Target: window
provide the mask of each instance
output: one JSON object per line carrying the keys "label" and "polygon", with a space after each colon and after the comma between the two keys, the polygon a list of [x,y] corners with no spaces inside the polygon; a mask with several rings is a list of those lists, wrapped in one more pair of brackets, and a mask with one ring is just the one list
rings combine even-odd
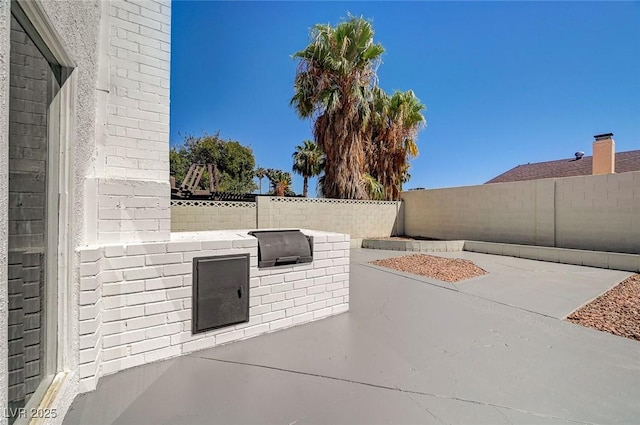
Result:
{"label": "window", "polygon": [[9,115],[9,184],[8,287],[9,301],[8,346],[9,385],[8,392],[9,424],[23,420],[19,409],[37,406],[55,376],[62,368],[58,345],[60,322],[59,283],[67,280],[59,279],[67,267],[60,264],[60,258],[68,258],[64,242],[68,239],[64,231],[66,220],[66,198],[61,196],[65,189],[68,172],[60,167],[67,164],[66,142],[61,139],[68,130],[64,120],[68,114],[70,86],[65,86],[71,70],[62,66],[37,31],[28,14],[39,10],[37,5],[12,2],[11,9]]}

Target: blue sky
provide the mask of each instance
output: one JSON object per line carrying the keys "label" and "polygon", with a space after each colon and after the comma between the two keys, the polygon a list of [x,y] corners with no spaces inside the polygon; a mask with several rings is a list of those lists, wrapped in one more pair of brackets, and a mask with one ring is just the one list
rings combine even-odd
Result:
{"label": "blue sky", "polygon": [[[426,106],[425,116],[429,125],[418,135],[419,156],[412,161],[412,179],[404,188],[426,187],[431,188],[480,184],[519,164],[572,157],[580,149],[590,156],[593,135],[613,131],[617,151],[640,149],[640,2],[312,2],[172,1],[171,145],[181,144],[184,135],[220,131],[222,138],[231,138],[251,147],[259,166],[290,171],[294,147],[312,136],[312,121],[301,121],[289,105],[297,65],[290,55],[308,45],[309,28],[318,23],[337,23],[349,13],[371,19],[376,33],[374,39],[386,48],[378,73],[380,86],[388,92],[411,89]],[[302,192],[302,178],[294,174],[294,191]],[[315,180],[309,186],[314,194]]]}

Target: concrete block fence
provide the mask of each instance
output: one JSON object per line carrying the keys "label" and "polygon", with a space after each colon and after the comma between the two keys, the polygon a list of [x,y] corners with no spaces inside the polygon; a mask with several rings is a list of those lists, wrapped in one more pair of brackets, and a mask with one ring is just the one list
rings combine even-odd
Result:
{"label": "concrete block fence", "polygon": [[402,206],[402,202],[390,201],[361,201],[317,198],[257,197],[258,215],[257,228],[274,228],[290,226],[350,234],[352,239],[357,239],[365,237],[398,235],[404,233]]}
{"label": "concrete block fence", "polygon": [[475,186],[403,192],[401,196],[404,203],[404,229],[406,235],[446,240],[468,240],[636,254],[640,253],[640,172],[629,172],[618,174],[598,175],[491,184]]}
{"label": "concrete block fence", "polygon": [[385,237],[402,234],[404,230],[402,202],[390,201],[363,201],[316,198],[294,198],[258,196],[255,203],[237,202],[175,200],[171,201],[171,232],[232,229],[237,228],[302,228],[349,234],[353,242],[368,237]]}
{"label": "concrete block fence", "polygon": [[256,227],[257,219],[257,211],[256,202],[218,201],[205,201],[175,200],[171,202],[171,231],[175,232],[220,230],[231,229],[247,229]]}
{"label": "concrete block fence", "polygon": [[255,206],[244,203],[210,203],[203,201],[172,201],[171,214],[171,231],[199,230],[240,227],[264,228],[299,227],[351,234],[352,246],[359,246],[362,239],[399,235],[418,236],[439,240],[466,240],[635,254],[640,254],[640,178],[640,171],[617,174],[585,176],[403,192],[401,202],[358,201],[349,200],[258,197]]}
{"label": "concrete block fence", "polygon": [[[196,232],[175,233],[170,242],[88,247],[78,250],[81,280],[80,289],[80,392],[94,390],[99,378],[128,368],[243,339],[346,312],[349,306],[349,235],[303,230],[313,239],[313,263],[262,269],[257,268],[257,240],[244,231]],[[192,262],[194,257],[235,254],[250,253],[250,321],[195,335],[191,334],[192,300]]]}

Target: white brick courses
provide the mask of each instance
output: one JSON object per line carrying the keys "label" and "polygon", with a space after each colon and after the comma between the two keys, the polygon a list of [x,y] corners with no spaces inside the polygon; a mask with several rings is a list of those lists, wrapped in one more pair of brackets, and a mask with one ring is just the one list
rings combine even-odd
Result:
{"label": "white brick courses", "polygon": [[[341,253],[337,260],[321,259],[309,264],[263,269],[257,268],[257,240],[241,231],[172,234],[172,241],[160,243],[138,243],[110,245],[100,248],[89,247],[79,250],[81,272],[80,355],[83,363],[81,389],[87,391],[95,388],[99,377],[131,367],[254,336],[348,311],[348,254],[349,236],[315,231],[303,231],[313,237],[314,258],[319,246],[327,253]],[[192,262],[194,257],[225,254],[250,253],[250,322],[231,326],[195,335],[191,335]],[[120,189],[107,189],[116,192]]]}

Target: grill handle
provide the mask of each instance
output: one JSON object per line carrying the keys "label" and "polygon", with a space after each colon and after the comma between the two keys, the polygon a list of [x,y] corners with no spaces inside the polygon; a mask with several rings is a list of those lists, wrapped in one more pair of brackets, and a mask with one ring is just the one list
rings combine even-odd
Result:
{"label": "grill handle", "polygon": [[282,264],[297,263],[300,257],[298,256],[288,256],[284,257],[278,257],[276,260],[276,264]]}

